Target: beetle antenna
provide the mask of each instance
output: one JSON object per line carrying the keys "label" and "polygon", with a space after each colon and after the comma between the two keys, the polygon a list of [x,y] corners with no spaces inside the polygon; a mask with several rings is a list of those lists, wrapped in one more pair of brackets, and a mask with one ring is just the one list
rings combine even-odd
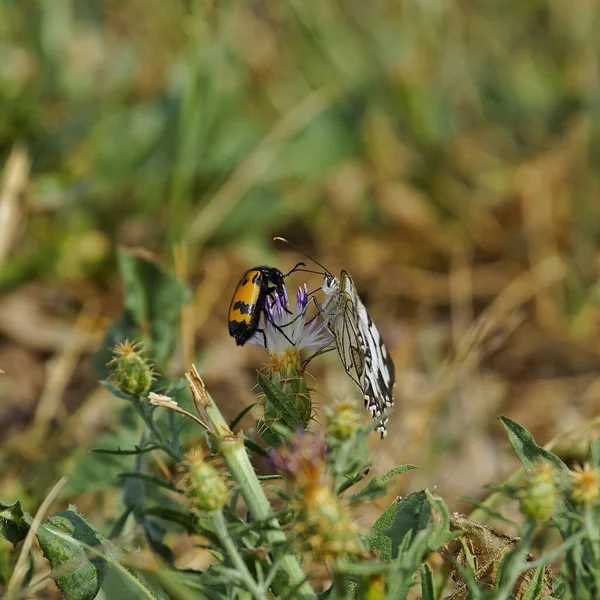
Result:
{"label": "beetle antenna", "polygon": [[[315,259],[310,256],[295,245],[286,239],[278,236],[273,238],[276,241],[281,241],[291,246],[303,255],[316,264],[322,268],[326,274],[330,276],[332,275],[329,270],[320,263]],[[323,273],[318,273],[321,274]]]}

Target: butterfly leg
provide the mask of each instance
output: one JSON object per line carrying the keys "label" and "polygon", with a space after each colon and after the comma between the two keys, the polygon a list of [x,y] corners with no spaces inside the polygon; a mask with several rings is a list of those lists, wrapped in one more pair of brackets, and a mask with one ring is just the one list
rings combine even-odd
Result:
{"label": "butterfly leg", "polygon": [[328,342],[330,343],[328,344],[314,353],[312,355],[302,362],[302,369],[304,370],[309,363],[315,358],[320,355],[324,354],[331,351],[335,350],[336,348],[335,346],[331,347],[329,347],[332,342]]}

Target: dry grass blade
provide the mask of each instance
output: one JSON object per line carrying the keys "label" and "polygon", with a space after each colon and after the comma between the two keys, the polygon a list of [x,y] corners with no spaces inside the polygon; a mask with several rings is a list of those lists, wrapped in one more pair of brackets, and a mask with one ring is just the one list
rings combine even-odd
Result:
{"label": "dry grass blade", "polygon": [[34,542],[35,537],[42,521],[51,504],[67,481],[67,477],[62,477],[55,485],[46,497],[37,512],[22,546],[21,551],[10,580],[7,585],[5,598],[8,600],[15,597],[16,592],[20,587],[27,570],[27,558]]}
{"label": "dry grass blade", "polygon": [[468,329],[463,337],[457,345],[455,356],[447,362],[436,385],[424,402],[419,415],[419,421],[415,425],[412,432],[413,439],[421,439],[443,399],[456,383],[457,379],[476,369],[480,362],[511,334],[522,321],[521,309],[528,302],[543,288],[552,286],[562,280],[567,274],[566,266],[556,256],[547,258],[530,271],[517,276]]}
{"label": "dry grass blade", "polygon": [[6,163],[0,193],[0,268],[2,267],[14,240],[20,218],[19,202],[25,190],[28,180],[30,168],[29,156],[25,147],[17,144],[12,150]]}
{"label": "dry grass blade", "polygon": [[55,416],[59,408],[63,394],[76,368],[82,353],[85,349],[85,342],[88,338],[83,333],[92,331],[99,316],[99,306],[91,300],[82,309],[73,326],[73,333],[67,343],[58,351],[56,356],[47,362],[47,375],[44,389],[37,406],[34,418],[34,428],[40,440],[44,437],[49,423]]}

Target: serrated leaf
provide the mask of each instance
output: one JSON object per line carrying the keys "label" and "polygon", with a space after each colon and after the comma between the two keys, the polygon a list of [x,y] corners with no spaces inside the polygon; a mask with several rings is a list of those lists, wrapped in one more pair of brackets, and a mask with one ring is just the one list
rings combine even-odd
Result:
{"label": "serrated leaf", "polygon": [[24,514],[21,507],[20,502],[17,501],[10,503],[0,501],[0,536],[10,542],[15,546],[25,538],[28,530],[28,526],[24,519]]}
{"label": "serrated leaf", "polygon": [[124,450],[118,449],[114,450],[103,448],[92,448],[91,451],[92,453],[112,455],[121,456],[127,456],[143,454],[160,448],[160,446],[151,445],[144,448],[138,448],[130,450]]}
{"label": "serrated leaf", "polygon": [[82,517],[72,510],[65,510],[51,516],[38,528],[37,535],[40,546],[52,569],[51,576],[62,593],[67,600],[92,600],[96,597],[106,573],[107,564],[101,556],[88,555],[88,547],[95,548],[101,553],[103,549],[103,544],[108,542],[89,524]]}
{"label": "serrated leaf", "polygon": [[510,442],[515,452],[522,463],[524,468],[530,476],[539,465],[540,460],[547,461],[553,465],[562,472],[568,472],[568,468],[559,457],[536,444],[530,432],[516,422],[505,416],[501,415],[500,418],[508,434]]}
{"label": "serrated leaf", "polygon": [[295,431],[302,428],[302,422],[301,417],[294,403],[294,399],[284,392],[281,388],[262,373],[258,372],[258,382],[268,401],[272,404],[276,411],[281,417],[283,422],[290,430]]}
{"label": "serrated leaf", "polygon": [[388,528],[383,532],[391,539],[391,544],[392,558],[397,557],[398,549],[404,538],[410,533],[410,540],[420,531],[426,528],[431,516],[431,507],[427,498],[425,491],[421,491],[410,494],[406,497],[397,505],[392,522]]}

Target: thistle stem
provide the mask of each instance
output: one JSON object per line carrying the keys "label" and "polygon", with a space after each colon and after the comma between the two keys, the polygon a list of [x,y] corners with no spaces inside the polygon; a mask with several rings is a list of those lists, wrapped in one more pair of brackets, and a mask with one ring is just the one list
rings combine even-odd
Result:
{"label": "thistle stem", "polygon": [[[266,540],[274,544],[285,544],[286,537],[273,513],[271,506],[263,490],[248,456],[242,436],[233,433],[230,429],[213,399],[207,391],[201,378],[194,367],[186,375],[190,385],[194,401],[202,419],[210,424],[218,443],[219,452],[223,457],[233,478],[238,484],[245,502],[254,520],[269,522],[272,528],[265,533]],[[273,583],[273,588],[283,588],[275,591],[287,593],[290,587],[295,589],[295,597],[303,599],[316,596],[297,560],[292,554],[285,554],[278,563],[281,570],[288,576],[288,585],[284,588],[277,577]]]}
{"label": "thistle stem", "polygon": [[[242,438],[234,435],[232,438],[221,440],[220,451],[228,466],[232,476],[240,486],[241,493],[252,515],[255,520],[268,521],[272,529],[264,533],[266,538],[271,543],[285,543],[286,539],[278,521],[273,514],[270,504],[262,488],[250,461]],[[313,598],[315,594],[299,564],[296,558],[292,554],[287,554],[281,559],[280,568],[288,575],[290,586],[297,586],[296,598]]]}
{"label": "thistle stem", "polygon": [[237,570],[251,595],[256,600],[268,600],[268,596],[265,590],[255,581],[242,558],[238,552],[235,544],[229,533],[226,521],[221,510],[211,513],[211,520],[217,535],[224,549]]}

